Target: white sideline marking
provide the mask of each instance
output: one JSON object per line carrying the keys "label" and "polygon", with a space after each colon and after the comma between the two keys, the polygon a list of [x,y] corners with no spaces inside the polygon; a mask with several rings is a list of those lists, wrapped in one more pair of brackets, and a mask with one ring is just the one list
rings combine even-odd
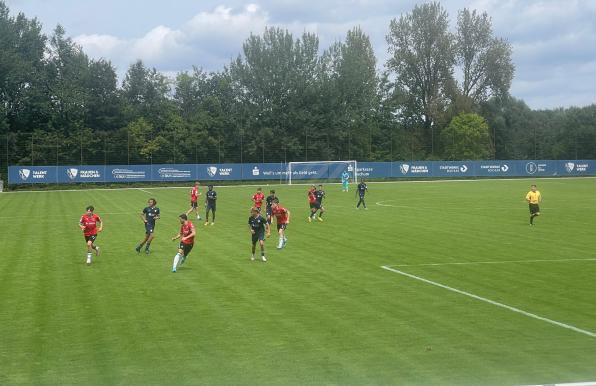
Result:
{"label": "white sideline marking", "polygon": [[148,191],[140,188],[137,189],[139,190],[146,193],[150,194],[152,193]]}
{"label": "white sideline marking", "polygon": [[414,275],[386,266],[381,266],[381,268],[425,283],[467,296],[496,306],[539,320],[589,336],[596,339],[596,333],[578,328],[574,326],[546,318],[520,309],[501,303],[451,287]]}
{"label": "white sideline marking", "polygon": [[596,381],[590,382],[589,380],[588,382],[568,383],[547,384],[537,385],[527,385],[530,386],[596,386]]}
{"label": "white sideline marking", "polygon": [[526,260],[515,260],[493,261],[482,261],[460,262],[434,263],[408,264],[403,264],[391,265],[387,267],[405,267],[428,266],[435,266],[458,265],[464,265],[487,264],[496,264],[519,263],[525,263],[548,262],[556,262],[579,261],[596,261],[596,258],[570,258],[566,259],[548,259]]}

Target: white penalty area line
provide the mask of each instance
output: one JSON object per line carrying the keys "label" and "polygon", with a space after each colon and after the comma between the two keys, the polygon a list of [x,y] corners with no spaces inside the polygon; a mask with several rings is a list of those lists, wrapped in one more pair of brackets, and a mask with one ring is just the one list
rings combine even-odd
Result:
{"label": "white penalty area line", "polygon": [[525,263],[531,263],[554,262],[559,262],[582,261],[596,261],[596,258],[567,258],[563,259],[546,259],[524,260],[513,260],[491,261],[480,261],[458,262],[432,263],[410,264],[401,264],[386,266],[389,267],[407,267],[430,266],[437,266],[460,265],[468,265],[491,264],[502,264]]}
{"label": "white penalty area line", "polygon": [[578,328],[574,326],[553,320],[501,303],[458,289],[411,274],[386,266],[381,266],[381,268],[416,280],[460,294],[492,305],[506,309],[510,311],[524,315],[528,317],[543,321],[547,323],[583,334],[596,339],[596,333],[594,332]]}

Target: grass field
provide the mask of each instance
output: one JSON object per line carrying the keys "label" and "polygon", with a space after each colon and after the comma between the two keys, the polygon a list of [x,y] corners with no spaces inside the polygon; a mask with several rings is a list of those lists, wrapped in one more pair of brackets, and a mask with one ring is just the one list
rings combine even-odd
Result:
{"label": "grass field", "polygon": [[[536,226],[528,227],[528,209],[523,199],[532,180],[369,184],[368,210],[356,211],[354,193],[342,193],[339,185],[327,185],[325,222],[307,223],[306,186],[276,186],[281,201],[292,213],[286,249],[275,250],[276,238],[267,240],[268,263],[250,262],[250,237],[246,225],[253,187],[220,187],[216,226],[205,227],[199,222],[196,245],[185,265],[175,275],[169,271],[177,245],[169,240],[178,231],[177,215],[188,208],[188,189],[122,190],[12,193],[0,193],[0,384],[397,384],[525,384],[596,381],[596,335],[596,301],[596,179],[546,179],[537,181],[544,199]],[[77,222],[86,205],[93,204],[106,225],[97,242],[103,253],[90,267],[85,265],[85,246]],[[162,212],[151,255],[137,254],[133,249],[145,232],[138,215],[150,196],[155,197]],[[424,279],[539,316],[542,320],[416,279]]]}

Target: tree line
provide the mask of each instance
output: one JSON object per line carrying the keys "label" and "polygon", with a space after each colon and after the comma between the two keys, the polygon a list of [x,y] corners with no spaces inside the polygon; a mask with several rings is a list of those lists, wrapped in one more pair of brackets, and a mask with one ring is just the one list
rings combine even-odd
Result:
{"label": "tree line", "polygon": [[242,52],[219,71],[206,72],[198,66],[170,78],[140,61],[131,64],[120,83],[115,68],[108,59],[90,59],[59,24],[50,36],[43,34],[41,23],[20,13],[14,17],[4,2],[0,0],[0,134],[3,164],[38,164],[249,162],[276,162],[354,159],[376,161],[436,159],[537,159],[596,158],[596,106],[536,111],[508,94],[515,70],[511,59],[512,47],[507,41],[494,35],[489,15],[468,9],[459,10],[452,29],[448,13],[439,2],[421,4],[391,21],[386,35],[390,56],[386,63],[378,63],[368,35],[357,26],[347,31],[345,38],[322,50],[317,34],[306,32],[299,37],[282,28],[269,27],[261,34],[251,34],[244,42]]}

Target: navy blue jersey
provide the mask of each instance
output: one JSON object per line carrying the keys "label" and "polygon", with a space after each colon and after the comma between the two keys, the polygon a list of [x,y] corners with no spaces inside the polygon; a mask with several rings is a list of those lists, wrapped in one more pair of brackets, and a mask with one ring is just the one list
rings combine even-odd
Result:
{"label": "navy blue jersey", "polygon": [[206,197],[208,204],[214,204],[217,198],[217,194],[216,191],[212,190],[210,190],[206,192]]}
{"label": "navy blue jersey", "polygon": [[142,212],[146,218],[147,224],[154,226],[156,218],[160,216],[160,212],[159,208],[155,207],[145,207]]}
{"label": "navy blue jersey", "polygon": [[367,191],[367,185],[365,183],[361,182],[362,183],[358,184],[358,187],[357,187],[359,195],[362,196],[364,196],[366,191]]}
{"label": "navy blue jersey", "polygon": [[314,192],[317,203],[321,204],[324,197],[325,197],[325,193],[324,190],[320,189],[322,190],[317,190]]}
{"label": "navy blue jersey", "polygon": [[267,196],[266,201],[266,205],[267,209],[271,209],[271,207],[272,203],[278,198],[273,194]]}
{"label": "navy blue jersey", "polygon": [[252,230],[257,234],[265,231],[267,222],[266,218],[265,220],[260,214],[256,217],[250,216],[248,220],[248,223]]}

